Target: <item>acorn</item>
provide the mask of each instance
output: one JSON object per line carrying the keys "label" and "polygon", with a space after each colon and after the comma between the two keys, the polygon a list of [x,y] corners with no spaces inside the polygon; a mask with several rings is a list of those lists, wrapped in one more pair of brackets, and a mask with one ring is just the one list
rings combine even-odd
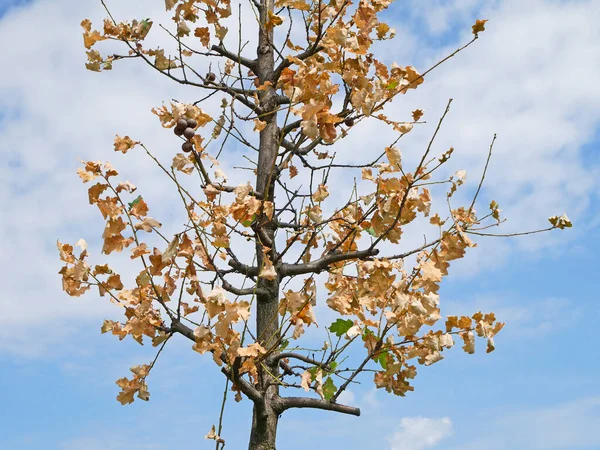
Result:
{"label": "acorn", "polygon": [[187,119],[187,127],[195,129],[196,128],[198,124],[196,120],[194,119]]}
{"label": "acorn", "polygon": [[191,142],[187,141],[189,142],[184,142],[182,145],[182,150],[187,153],[192,151],[193,147],[193,146],[192,142]]}
{"label": "acorn", "polygon": [[184,130],[183,134],[186,139],[190,140],[194,137],[195,133],[194,129],[189,127]]}
{"label": "acorn", "polygon": [[351,127],[353,126],[355,122],[353,118],[347,118],[344,122],[345,125],[349,127]]}

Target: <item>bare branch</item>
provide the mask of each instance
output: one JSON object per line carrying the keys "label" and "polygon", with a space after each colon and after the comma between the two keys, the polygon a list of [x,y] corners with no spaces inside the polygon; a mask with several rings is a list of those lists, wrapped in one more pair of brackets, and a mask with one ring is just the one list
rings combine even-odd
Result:
{"label": "bare branch", "polygon": [[281,353],[275,354],[270,357],[270,361],[273,362],[284,359],[296,359],[304,362],[321,368],[326,370],[330,369],[329,365],[321,362],[314,359],[297,353],[291,352],[285,352]]}
{"label": "bare branch", "polygon": [[317,260],[302,264],[282,264],[280,268],[280,272],[282,276],[291,276],[309,273],[318,273],[324,270],[331,264],[352,259],[364,259],[375,256],[379,253],[379,249],[373,248],[352,252],[327,255]]}
{"label": "bare branch", "polygon": [[254,72],[256,72],[257,62],[256,60],[251,60],[242,56],[229,51],[221,45],[212,45],[211,50],[231,60],[236,63],[238,63],[248,68]]}
{"label": "bare branch", "polygon": [[550,227],[543,229],[525,232],[521,232],[505,234],[499,234],[481,233],[473,231],[467,230],[469,229],[464,230],[465,233],[470,234],[481,236],[500,237],[511,237],[528,235],[533,234],[550,231],[557,227],[552,226],[554,227]]}
{"label": "bare branch", "polygon": [[337,412],[356,416],[360,416],[360,408],[340,404],[324,400],[314,398],[298,397],[280,397],[275,400],[275,408],[278,413],[281,413],[288,409],[295,408],[309,408],[318,409]]}
{"label": "bare branch", "polygon": [[232,259],[228,261],[228,265],[240,273],[249,276],[257,276],[259,272],[259,268],[255,266],[248,266],[235,260]]}
{"label": "bare branch", "polygon": [[235,295],[240,296],[251,295],[266,294],[266,291],[256,286],[249,288],[240,289],[233,286],[228,282],[221,278],[222,287],[229,292],[233,293]]}
{"label": "bare branch", "polygon": [[474,207],[485,178],[490,159],[492,154],[493,146],[495,142],[497,136],[498,135],[494,134],[489,150],[486,162],[478,187],[468,211],[468,215],[471,213]]}
{"label": "bare branch", "polygon": [[386,259],[403,259],[411,255],[419,252],[434,245],[435,245],[441,241],[441,238],[436,240],[422,246],[406,252],[404,253],[399,254],[386,257]]}

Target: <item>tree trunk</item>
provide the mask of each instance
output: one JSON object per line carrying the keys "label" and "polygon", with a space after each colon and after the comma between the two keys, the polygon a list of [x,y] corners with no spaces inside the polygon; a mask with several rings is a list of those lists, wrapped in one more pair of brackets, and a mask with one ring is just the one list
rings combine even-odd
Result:
{"label": "tree trunk", "polygon": [[[259,92],[260,106],[266,114],[260,119],[266,122],[266,126],[260,133],[256,186],[256,192],[261,193],[265,201],[274,201],[275,172],[274,172],[279,146],[277,122],[277,112],[276,92],[272,87]],[[268,366],[268,373],[262,366],[258,367],[258,382],[257,389],[265,396],[262,404],[254,404],[249,450],[275,450],[278,419],[278,413],[274,411],[272,399],[278,395],[278,384],[271,384],[273,376],[278,376],[278,363]],[[279,304],[279,279],[271,280],[259,278],[257,285],[263,293],[257,295],[256,328],[257,338],[267,350],[279,340],[278,308]],[[261,85],[271,77],[274,69],[273,30],[265,26],[274,9],[274,0],[261,0],[259,34],[257,53],[257,75]],[[264,258],[263,247],[270,247],[271,261],[273,261],[275,253],[275,223],[262,213],[255,222],[257,265],[262,268]]]}
{"label": "tree trunk", "polygon": [[278,421],[278,414],[270,408],[259,407],[255,404],[253,412],[252,428],[249,445],[249,450],[276,450],[276,436]]}

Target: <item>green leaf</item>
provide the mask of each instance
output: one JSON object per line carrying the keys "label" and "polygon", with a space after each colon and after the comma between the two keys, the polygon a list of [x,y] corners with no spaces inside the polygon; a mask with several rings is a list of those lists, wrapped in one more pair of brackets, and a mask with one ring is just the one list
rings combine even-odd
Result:
{"label": "green leaf", "polygon": [[153,24],[153,21],[148,18],[143,20],[140,23],[141,27],[139,35],[139,38],[143,40],[146,37],[150,30]]}
{"label": "green leaf", "polygon": [[336,361],[332,361],[334,362],[329,363],[330,373],[336,372],[335,371],[338,366],[338,363]]}
{"label": "green leaf", "polygon": [[352,320],[349,319],[345,320],[341,319],[337,319],[336,321],[332,323],[328,329],[333,333],[334,333],[339,337],[343,336],[354,324]]}
{"label": "green leaf", "polygon": [[374,237],[378,237],[376,235],[376,233],[373,227],[370,227],[365,230],[366,232]]}
{"label": "green leaf", "polygon": [[386,89],[390,90],[395,89],[398,85],[399,84],[398,81],[393,81],[387,84]]}
{"label": "green leaf", "polygon": [[328,377],[323,385],[323,394],[325,398],[325,400],[330,400],[333,396],[337,390],[337,388],[334,384],[331,378],[332,377]]}
{"label": "green leaf", "polygon": [[253,215],[250,219],[243,222],[242,223],[243,226],[248,227],[254,222],[256,218],[256,214],[253,214]]}
{"label": "green leaf", "polygon": [[383,369],[386,370],[387,368],[387,358],[388,352],[386,351],[387,352],[383,352],[374,357],[373,359],[380,364]]}
{"label": "green leaf", "polygon": [[141,201],[142,197],[141,195],[137,195],[139,196],[131,202],[128,203],[130,209],[131,209],[137,204]]}
{"label": "green leaf", "polygon": [[289,340],[288,339],[284,339],[281,344],[280,349],[282,350],[288,347],[289,343]]}
{"label": "green leaf", "polygon": [[370,337],[374,336],[374,332],[367,328],[365,328],[363,332],[362,337],[363,341],[364,341],[369,337]]}

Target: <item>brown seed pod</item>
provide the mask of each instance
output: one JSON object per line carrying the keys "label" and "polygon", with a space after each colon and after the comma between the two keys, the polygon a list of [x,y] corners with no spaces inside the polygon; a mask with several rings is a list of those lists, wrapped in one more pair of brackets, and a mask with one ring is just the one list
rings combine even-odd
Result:
{"label": "brown seed pod", "polygon": [[345,125],[349,127],[351,127],[353,126],[355,122],[353,118],[347,118],[344,122]]}
{"label": "brown seed pod", "polygon": [[174,131],[173,129],[175,135],[180,136],[182,136],[184,131],[187,128],[185,127],[180,127],[179,124],[176,127],[175,125]]}
{"label": "brown seed pod", "polygon": [[182,150],[187,153],[192,151],[193,147],[193,146],[192,142],[191,142],[187,141],[189,142],[184,142],[182,145]]}
{"label": "brown seed pod", "polygon": [[198,124],[196,120],[194,119],[187,119],[187,127],[195,129],[196,128]]}
{"label": "brown seed pod", "polygon": [[184,130],[183,134],[186,139],[190,140],[194,137],[195,133],[194,129],[189,127]]}
{"label": "brown seed pod", "polygon": [[216,79],[216,75],[212,72],[208,72],[206,76],[206,80],[209,81],[214,82]]}
{"label": "brown seed pod", "polygon": [[176,126],[184,129],[189,126],[186,118],[181,118],[177,121],[177,125]]}

